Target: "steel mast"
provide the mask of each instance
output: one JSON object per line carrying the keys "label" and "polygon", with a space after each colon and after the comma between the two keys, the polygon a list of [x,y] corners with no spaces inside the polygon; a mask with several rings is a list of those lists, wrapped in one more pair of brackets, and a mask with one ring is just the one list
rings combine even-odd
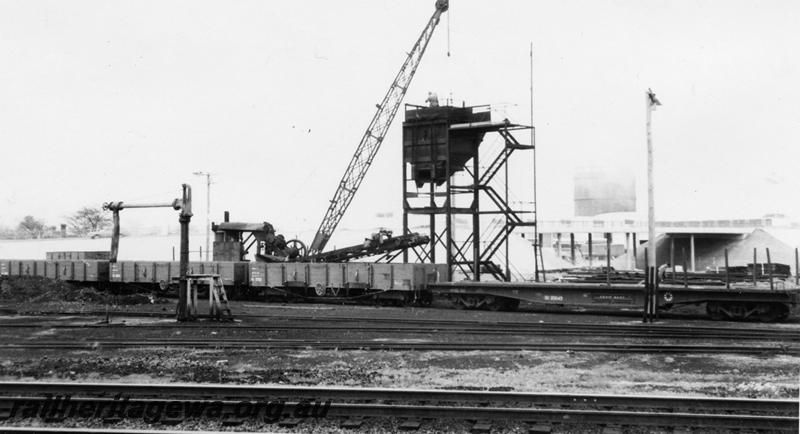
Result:
{"label": "steel mast", "polygon": [[435,11],[413,47],[378,108],[363,136],[344,174],[331,201],[328,209],[318,229],[308,252],[308,256],[320,253],[325,247],[363,180],[391,124],[402,101],[440,18],[441,14],[448,10],[448,0],[436,0]]}

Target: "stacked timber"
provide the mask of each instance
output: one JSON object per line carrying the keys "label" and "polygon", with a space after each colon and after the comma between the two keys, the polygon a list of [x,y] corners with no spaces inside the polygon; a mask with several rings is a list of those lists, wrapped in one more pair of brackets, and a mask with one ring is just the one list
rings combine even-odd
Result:
{"label": "stacked timber", "polygon": [[575,269],[563,270],[562,276],[561,280],[566,282],[583,283],[638,283],[644,281],[644,272],[639,270],[616,270],[612,267],[584,267]]}
{"label": "stacked timber", "polygon": [[[659,273],[659,278],[662,283],[671,284],[682,284],[712,286],[725,285],[726,280],[732,283],[741,282],[752,282],[755,274],[755,281],[768,281],[771,275],[774,280],[787,279],[792,276],[790,267],[785,264],[774,263],[770,264],[762,263],[728,267],[727,278],[724,266],[714,270],[708,270],[700,272],[691,272],[675,271],[669,267]],[[555,270],[550,272],[561,273],[560,281],[578,283],[639,283],[644,281],[644,272],[640,270],[616,270],[612,267],[608,268],[604,267],[586,267],[573,269]]]}

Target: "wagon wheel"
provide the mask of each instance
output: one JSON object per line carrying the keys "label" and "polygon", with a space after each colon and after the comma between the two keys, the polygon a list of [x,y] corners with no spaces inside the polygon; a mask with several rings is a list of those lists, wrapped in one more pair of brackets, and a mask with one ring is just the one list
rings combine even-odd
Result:
{"label": "wagon wheel", "polygon": [[287,245],[286,250],[296,249],[298,253],[298,257],[303,258],[307,255],[307,249],[304,243],[297,239],[292,239],[285,244]]}

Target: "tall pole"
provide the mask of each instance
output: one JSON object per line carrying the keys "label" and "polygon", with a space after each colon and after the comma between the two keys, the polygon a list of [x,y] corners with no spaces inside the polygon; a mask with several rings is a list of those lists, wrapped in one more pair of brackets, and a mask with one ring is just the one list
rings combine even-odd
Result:
{"label": "tall pole", "polygon": [[473,257],[474,281],[480,281],[480,232],[479,195],[480,191],[479,184],[479,171],[480,167],[479,162],[479,148],[476,143],[473,159],[473,187],[472,220],[473,226],[472,230],[473,234]]}
{"label": "tall pole", "polygon": [[211,173],[199,171],[194,173],[194,175],[199,176],[206,176],[206,183],[207,187],[206,191],[207,195],[206,200],[206,231],[205,256],[206,262],[210,260],[209,256],[210,250],[210,234],[211,230],[210,225],[210,193],[211,177]]}
{"label": "tall pole", "polygon": [[210,234],[211,230],[210,225],[210,207],[211,209],[210,197],[211,173],[206,173],[207,183],[206,218],[206,248],[205,252],[206,257],[206,261],[210,261],[209,255],[211,250],[210,247]]}
{"label": "tall pole", "polygon": [[[511,281],[510,263],[509,256],[509,240],[510,236],[505,236],[505,281]],[[508,167],[509,165],[507,160],[504,166],[505,174],[505,202],[509,204],[509,190]],[[506,142],[504,149],[505,158],[508,159],[509,153],[508,143]],[[507,229],[509,226],[509,217],[507,212],[505,215],[505,223]]]}
{"label": "tall pole", "polygon": [[646,94],[646,127],[647,149],[647,168],[648,190],[648,243],[650,248],[647,249],[648,255],[648,262],[651,266],[658,267],[656,260],[655,229],[654,195],[653,164],[653,151],[651,122],[652,112],[660,103],[652,91],[649,88]]}
{"label": "tall pole", "polygon": [[530,46],[530,126],[531,124],[530,135],[531,143],[533,146],[533,184],[534,230],[534,261],[535,281],[539,282],[539,261],[542,257],[541,252],[542,245],[539,241],[538,224],[537,182],[536,175],[536,156],[535,133],[533,126],[533,45],[531,41]]}

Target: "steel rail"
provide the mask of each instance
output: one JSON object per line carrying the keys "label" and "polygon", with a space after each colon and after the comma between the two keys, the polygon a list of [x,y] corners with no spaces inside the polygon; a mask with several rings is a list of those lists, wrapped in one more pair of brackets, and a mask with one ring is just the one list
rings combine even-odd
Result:
{"label": "steel rail", "polygon": [[[670,333],[707,334],[737,333],[741,335],[749,334],[761,336],[768,335],[773,336],[777,335],[795,338],[800,338],[800,330],[759,329],[650,325],[618,325],[583,323],[546,323],[458,321],[393,318],[285,317],[269,317],[273,319],[285,322],[293,321],[315,323],[322,322],[343,323],[353,323],[360,326],[367,325],[372,328],[377,328],[370,323],[381,324],[392,323],[392,326],[385,329],[395,329],[399,327],[435,327],[439,330],[472,330],[486,330],[490,329],[501,330],[543,330],[554,329],[559,331],[563,330],[622,331],[633,331],[645,333],[670,332]],[[258,329],[281,328],[318,328],[319,326],[292,324],[277,324],[271,321],[269,325],[230,323],[200,323],[186,324],[173,322],[154,324],[97,323],[91,324],[47,324],[40,322],[2,322],[2,326],[15,327],[35,327],[39,328],[50,327],[70,328],[119,326],[149,328],[165,328],[169,327],[190,328],[249,328]],[[325,325],[331,328],[343,328],[352,326]]]}
{"label": "steel rail", "polygon": [[[538,323],[519,321],[459,320],[404,318],[345,317],[274,315],[236,315],[245,318],[260,318],[283,321],[334,322],[355,323],[364,328],[368,323],[391,324],[390,330],[395,330],[404,325],[419,325],[429,329],[433,326],[453,328],[467,326],[504,330],[523,331],[528,329],[537,331],[550,329],[559,330],[591,330],[592,334],[602,331],[635,331],[641,333],[654,333],[667,332],[675,334],[700,334],[710,336],[732,335],[738,337],[770,338],[779,337],[800,340],[800,330],[732,327],[648,325],[636,324],[627,325],[580,323]],[[224,327],[261,329],[280,328],[311,328],[315,326],[287,325],[278,325],[273,322],[268,325],[253,325],[217,323],[191,324],[180,324],[176,323],[124,325],[128,327],[154,327],[209,328],[220,328]],[[3,323],[2,326],[17,327],[108,327],[110,324],[84,325],[46,325],[38,323]],[[131,313],[117,312],[114,317],[158,317],[173,318],[173,314],[151,313]],[[106,312],[96,312],[72,313],[60,313],[66,316],[72,315],[105,317]]]}
{"label": "steel rail", "polygon": [[613,330],[624,328],[639,330],[673,330],[677,332],[702,333],[733,332],[768,333],[772,335],[786,335],[794,337],[800,337],[800,328],[793,330],[770,328],[746,328],[742,327],[698,326],[691,325],[683,326],[676,326],[655,324],[643,324],[639,322],[627,325],[613,324],[608,324],[553,322],[544,323],[523,321],[470,320],[452,319],[426,319],[402,317],[398,318],[380,318],[360,316],[341,317],[278,315],[241,315],[241,317],[256,318],[263,318],[273,320],[303,320],[321,322],[328,321],[332,322],[385,323],[395,326],[399,324],[441,325],[452,326],[469,325],[485,327],[512,327],[516,329],[523,327],[537,328],[542,327],[552,327],[563,329],[589,327],[595,330]]}
{"label": "steel rail", "polygon": [[[187,329],[196,328],[200,329],[231,330],[243,331],[250,330],[293,330],[358,331],[388,333],[424,333],[507,334],[527,334],[564,336],[573,335],[584,335],[599,336],[603,333],[632,338],[636,337],[669,339],[674,338],[749,340],[800,341],[800,331],[724,329],[654,326],[648,327],[621,325],[616,326],[588,324],[520,324],[514,327],[495,323],[472,323],[480,327],[463,327],[458,324],[440,324],[436,321],[404,321],[400,319],[395,327],[376,326],[357,320],[335,321],[330,322],[353,322],[353,325],[283,324],[275,324],[265,325],[216,323],[212,324],[126,324],[122,323],[110,324],[54,324],[32,323],[0,323],[1,327],[12,328],[94,329],[124,328],[133,329],[170,329],[174,328]],[[300,319],[309,322],[327,322],[326,319]],[[416,326],[417,323],[427,325],[424,327]]]}
{"label": "steel rail", "polygon": [[[78,434],[163,434],[167,433],[174,434],[230,434],[232,431],[178,431],[170,429],[169,431],[162,429],[132,429],[110,428],[90,428],[42,427],[4,426],[0,426],[0,434],[29,433],[55,433]],[[239,430],[238,433],[248,433]]]}
{"label": "steel rail", "polygon": [[[705,413],[652,412],[646,411],[555,409],[551,408],[522,408],[386,404],[359,404],[333,403],[327,408],[326,417],[414,418],[423,419],[498,420],[512,420],[524,422],[553,422],[577,424],[616,424],[623,420],[627,425],[650,426],[689,426],[699,428],[752,429],[791,430],[796,429],[797,416]],[[130,400],[128,404],[155,404],[165,407],[173,403],[182,403],[186,401],[161,399],[143,400]],[[72,399],[73,403],[98,402],[109,405],[115,401],[107,398]],[[224,413],[232,414],[239,401],[226,401],[222,403]],[[12,403],[19,400],[30,401],[28,397],[0,397],[0,402]],[[299,403],[285,402],[283,408],[292,409]]]}
{"label": "steel rail", "polygon": [[800,348],[782,345],[725,345],[703,344],[688,345],[684,344],[612,343],[598,343],[484,342],[465,342],[461,343],[429,341],[425,342],[400,340],[349,340],[245,339],[106,339],[87,339],[78,341],[52,341],[40,340],[0,343],[0,349],[73,349],[78,350],[147,347],[177,347],[223,349],[298,349],[339,350],[430,351],[574,351],[640,353],[692,353],[703,354],[707,353],[742,354],[785,354],[796,355],[800,354]]}
{"label": "steel rail", "polygon": [[[439,324],[444,325],[458,325],[462,324],[517,327],[551,325],[565,328],[587,326],[595,327],[595,330],[605,327],[625,327],[638,328],[643,330],[669,328],[708,332],[736,330],[743,330],[756,332],[761,331],[773,334],[786,334],[794,336],[800,334],[800,328],[793,330],[758,328],[706,326],[696,326],[692,325],[682,326],[656,325],[651,324],[611,325],[584,323],[541,323],[522,321],[471,320],[451,319],[425,319],[402,317],[397,318],[356,316],[343,317],[339,316],[279,315],[237,314],[236,318],[255,318],[275,320],[297,320],[341,322],[369,322],[395,324],[412,324],[417,323],[427,325]],[[110,314],[111,318],[130,317],[165,318],[174,318],[174,314],[159,312],[129,312],[117,311],[113,312],[99,311],[76,311],[68,312],[42,311],[30,314],[32,316],[90,316],[105,317]],[[220,323],[210,324],[182,324],[181,327],[201,327],[216,326]],[[640,315],[638,312],[631,315]]]}
{"label": "steel rail", "polygon": [[[104,397],[80,397],[71,399],[73,403],[94,402],[109,404],[118,401],[119,394],[125,394],[129,403],[157,403],[164,408],[172,402],[187,402],[175,400],[176,396],[193,396],[193,402],[214,400],[222,403],[227,416],[245,397],[262,401],[288,397],[319,402],[325,399],[387,401],[392,403],[331,403],[324,414],[329,417],[388,417],[478,420],[507,420],[598,424],[617,423],[622,420],[631,425],[660,426],[687,426],[709,428],[767,429],[788,430],[796,428],[797,420],[796,403],[788,400],[757,400],[716,398],[654,397],[598,395],[539,394],[507,392],[476,392],[429,390],[318,388],[251,386],[207,385],[127,385],[123,384],[85,385],[77,386],[85,393],[96,393],[103,388]],[[15,401],[45,400],[60,392],[76,394],[76,389],[61,384],[27,383],[30,390],[41,396],[2,396],[0,402],[12,403]],[[145,393],[154,396],[170,395],[169,399],[130,398],[135,392],[142,393],[144,388],[149,388]],[[481,406],[430,405],[431,401],[468,403],[481,402]],[[490,402],[523,405],[523,407],[489,407]],[[25,389],[19,384],[2,383],[16,389],[0,389],[15,390]],[[399,405],[396,401],[427,402],[423,405],[404,403]],[[298,402],[284,402],[287,408],[293,407]],[[542,408],[535,405],[559,406],[563,408]],[[649,411],[631,411],[629,407],[646,409]],[[655,409],[679,410],[674,412],[652,411]],[[700,410],[713,410],[725,413],[702,412]],[[108,398],[109,394],[117,394],[117,399]],[[755,416],[754,411],[768,413]],[[233,394],[239,401],[229,400]],[[593,406],[604,410],[585,408]],[[613,411],[610,407],[623,407]]]}
{"label": "steel rail", "polygon": [[605,407],[674,408],[730,411],[777,412],[793,415],[798,415],[797,401],[792,399],[766,399],[655,395],[621,395],[574,393],[537,393],[533,392],[433,389],[363,388],[359,387],[229,384],[207,383],[171,383],[165,384],[135,383],[32,382],[5,381],[0,383],[0,395],[50,394],[57,395],[113,396],[119,394],[134,397],[154,397],[167,395],[174,398],[185,397],[198,397],[228,399],[263,399],[268,398],[303,399],[310,398],[344,400],[376,400],[442,402],[470,402],[515,404],[527,406],[534,405],[575,405]]}

